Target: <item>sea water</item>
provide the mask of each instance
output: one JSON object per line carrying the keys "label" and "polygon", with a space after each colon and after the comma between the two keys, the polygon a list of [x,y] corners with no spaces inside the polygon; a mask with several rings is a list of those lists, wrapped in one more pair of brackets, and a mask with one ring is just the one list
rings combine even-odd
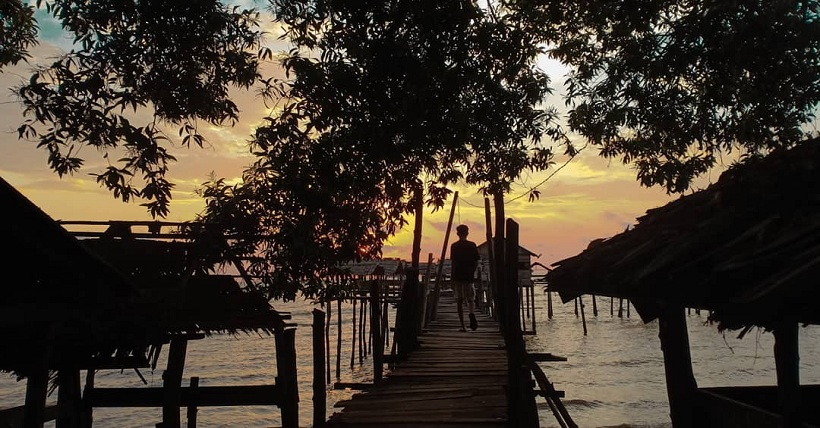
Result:
{"label": "sea water", "polygon": [[[563,402],[574,421],[581,427],[671,427],[657,322],[643,323],[633,308],[628,316],[618,317],[617,301],[611,316],[609,299],[598,298],[599,316],[593,316],[591,303],[586,296],[586,337],[581,317],[576,315],[572,304],[554,303],[554,317],[548,319],[545,294],[535,292],[535,317],[526,320],[528,330],[535,322],[535,334],[525,336],[526,348],[532,352],[548,352],[568,358],[565,362],[540,363],[550,381],[565,394]],[[754,330],[739,341],[735,332],[720,333],[715,325],[706,324],[706,313],[691,312],[687,317],[693,368],[698,386],[771,385],[776,383],[772,334]],[[217,335],[189,343],[183,385],[194,375],[200,378],[200,386],[273,384],[276,373],[274,339],[269,336],[243,333],[237,336]],[[290,312],[298,327],[296,336],[298,377],[300,394],[300,425],[312,426],[313,398],[312,310],[318,307],[306,301],[275,303],[277,309]],[[202,427],[272,427],[281,425],[279,409],[274,406],[245,406],[241,407],[200,407],[197,414],[197,426]],[[367,382],[373,380],[372,359],[364,355],[360,363],[358,343],[352,343],[352,305],[344,304],[339,382]],[[94,427],[155,427],[162,417],[161,408],[95,408]],[[820,383],[820,327],[800,328],[801,381],[805,384]],[[103,371],[96,375],[96,387],[159,387],[165,361],[161,357],[157,369],[141,371],[147,386],[134,371]],[[0,409],[24,404],[25,383],[4,374],[0,380]],[[336,383],[337,306],[331,308],[330,339],[330,380]],[[338,390],[328,387],[327,414],[338,411],[334,404],[353,395],[356,390]],[[538,398],[541,427],[559,427],[558,423],[544,400]],[[392,326],[395,313],[391,310],[387,313]],[[186,411],[181,409],[183,427],[186,422]],[[57,395],[48,398],[52,403]]]}

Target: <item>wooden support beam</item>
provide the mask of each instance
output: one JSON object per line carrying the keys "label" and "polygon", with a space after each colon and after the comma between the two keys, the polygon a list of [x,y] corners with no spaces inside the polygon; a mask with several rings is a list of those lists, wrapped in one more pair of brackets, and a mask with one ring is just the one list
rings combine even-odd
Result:
{"label": "wooden support beam", "polygon": [[684,307],[668,306],[659,317],[659,336],[663,353],[671,420],[674,428],[692,428],[696,427],[695,402],[694,398],[697,390],[697,385],[693,374]]}
{"label": "wooden support beam", "polygon": [[[326,376],[325,371],[324,352],[322,352],[324,340],[324,313],[318,309],[313,309],[313,326],[312,335],[313,357],[313,426],[317,428],[321,427],[326,420],[326,410],[327,402],[326,391],[327,385],[325,381]],[[352,330],[355,338],[355,299],[353,312],[354,316],[354,325]],[[353,351],[351,354],[351,367],[353,363]]]}
{"label": "wooden support beam", "polygon": [[299,428],[299,414],[298,407],[299,397],[297,375],[297,368],[295,338],[296,329],[287,329],[275,334],[277,369],[277,385],[280,389],[281,402],[279,406],[281,411],[282,428]]}
{"label": "wooden support beam", "polygon": [[170,344],[167,367],[162,376],[163,380],[163,384],[164,398],[162,406],[162,428],[180,428],[181,424],[180,417],[180,393],[186,353],[187,353],[187,339],[173,339]]}
{"label": "wooden support beam", "polygon": [[[186,404],[187,408],[187,428],[196,428],[197,422],[198,406],[195,404]],[[190,379],[189,396],[193,402],[197,402],[199,398],[199,389],[199,377],[193,377]]]}
{"label": "wooden support beam", "polygon": [[81,404],[81,390],[80,371],[76,369],[63,369],[58,371],[58,403],[59,411],[56,423],[56,428],[79,428],[80,426],[82,409]]}
{"label": "wooden support beam", "polygon": [[381,321],[380,288],[379,280],[372,280],[370,289],[371,295],[371,313],[370,334],[373,339],[373,364],[374,382],[378,382],[382,380],[383,372],[383,362],[384,346],[381,335],[382,330],[380,325]]}
{"label": "wooden support beam", "polygon": [[42,428],[44,424],[47,392],[49,375],[47,370],[45,368],[38,370],[33,370],[27,378],[25,401],[25,406],[23,418],[23,428]]}
{"label": "wooden support beam", "polygon": [[774,353],[776,364],[778,399],[780,406],[784,428],[793,428],[802,427],[801,403],[802,403],[799,371],[798,322],[782,322],[774,331],[775,342],[774,347]]}
{"label": "wooden support beam", "polygon": [[443,271],[444,261],[446,258],[449,240],[449,237],[458,200],[458,191],[455,191],[447,226],[443,242],[441,254],[438,265],[433,295],[430,321],[436,321],[438,303],[441,290],[441,286],[443,282]]}
{"label": "wooden support beam", "polygon": [[[210,407],[219,406],[237,406],[280,405],[282,401],[282,389],[277,385],[250,385],[246,386],[212,386],[182,387],[178,390],[180,406]],[[99,408],[130,407],[161,407],[165,401],[165,395],[163,387],[148,387],[146,388],[95,388],[87,391],[85,399],[93,406]]]}

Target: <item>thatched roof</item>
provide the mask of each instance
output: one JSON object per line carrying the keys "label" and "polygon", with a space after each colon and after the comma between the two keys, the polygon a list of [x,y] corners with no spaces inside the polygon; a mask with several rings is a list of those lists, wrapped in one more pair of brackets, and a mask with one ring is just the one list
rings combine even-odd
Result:
{"label": "thatched roof", "polygon": [[820,323],[820,285],[817,281],[820,273],[820,139],[807,140],[790,150],[776,150],[765,158],[750,160],[725,172],[716,183],[703,190],[682,197],[662,207],[648,210],[635,227],[610,238],[596,241],[580,254],[553,264],[554,269],[545,276],[550,287],[568,301],[582,294],[593,294],[630,298],[645,321],[654,319],[666,304],[713,310],[712,319],[719,322],[721,328],[737,328],[755,326],[770,328],[784,320],[814,324]]}
{"label": "thatched roof", "polygon": [[3,275],[0,281],[3,297],[0,301],[0,333],[5,344],[0,350],[0,371],[13,372],[23,376],[40,367],[82,366],[92,357],[145,353],[150,343],[156,343],[161,332],[154,323],[142,317],[134,304],[137,296],[133,283],[114,267],[89,251],[82,244],[8,183],[0,177],[0,232],[4,249],[0,264]]}
{"label": "thatched roof", "polygon": [[[158,239],[139,237],[131,234],[129,222],[111,222],[109,229],[117,233],[105,233],[101,238],[81,239],[82,243],[128,275],[139,291],[139,300],[145,314],[160,324],[168,333],[203,333],[207,335],[214,333],[262,332],[270,334],[291,325],[285,320],[290,318],[274,310],[263,293],[251,287],[241,287],[237,279],[230,275],[218,275],[213,273],[208,251],[216,251],[211,240],[204,250],[201,244],[190,240],[178,233],[174,239]],[[226,242],[218,251],[223,251],[228,247]]]}

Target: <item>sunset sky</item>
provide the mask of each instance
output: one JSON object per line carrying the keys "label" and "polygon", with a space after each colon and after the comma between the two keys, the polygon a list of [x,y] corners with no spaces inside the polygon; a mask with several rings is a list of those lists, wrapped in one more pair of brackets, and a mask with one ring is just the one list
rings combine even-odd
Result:
{"label": "sunset sky", "polygon": [[[648,189],[638,186],[633,169],[616,161],[609,162],[599,157],[594,149],[587,149],[540,187],[540,200],[527,202],[526,189],[543,181],[554,170],[523,177],[519,186],[507,197],[506,215],[520,223],[521,245],[541,257],[535,260],[545,265],[579,253],[593,239],[610,236],[624,230],[648,209],[666,204],[672,198],[661,189]],[[53,218],[65,220],[151,220],[150,214],[137,203],[122,203],[105,190],[100,188],[88,173],[101,171],[104,166],[102,157],[91,148],[83,148],[80,155],[87,162],[79,174],[60,178],[47,167],[47,152],[36,148],[34,143],[18,139],[16,130],[23,120],[22,111],[10,90],[29,76],[31,65],[19,64],[0,73],[0,155],[0,175]],[[168,179],[176,184],[168,221],[191,221],[204,205],[193,192],[212,175],[236,181],[245,167],[253,161],[246,145],[254,128],[269,111],[253,93],[237,91],[235,99],[240,108],[241,123],[233,127],[208,127],[204,133],[208,141],[208,147],[177,148],[172,151],[179,161],[171,166]],[[461,188],[453,222],[470,225],[472,239],[479,243],[484,241],[484,200],[475,189]],[[425,212],[422,251],[422,257],[425,261],[429,252],[437,260],[440,256],[451,205],[444,208],[435,213]],[[62,50],[70,48],[70,43],[53,23],[40,19],[41,34],[46,38],[32,52],[32,63],[45,62]],[[408,227],[387,243],[383,256],[409,259],[412,230]],[[557,96],[549,101],[558,106],[564,106],[560,88],[564,68],[545,59],[541,64],[552,77]],[[700,188],[717,179],[717,171],[699,183]],[[556,167],[567,160],[558,156]],[[283,47],[272,43],[275,50]],[[169,135],[177,135],[170,127]],[[456,239],[453,230],[450,240]]]}

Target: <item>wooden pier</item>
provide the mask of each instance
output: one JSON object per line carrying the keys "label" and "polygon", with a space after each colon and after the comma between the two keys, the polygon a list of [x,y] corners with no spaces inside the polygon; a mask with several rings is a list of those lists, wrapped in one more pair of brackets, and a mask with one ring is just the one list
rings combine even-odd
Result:
{"label": "wooden pier", "polygon": [[476,314],[479,326],[477,330],[461,332],[453,296],[445,294],[441,296],[436,317],[418,338],[419,346],[406,360],[396,364],[383,380],[348,400],[336,403],[342,410],[333,414],[327,422],[327,427],[362,426],[399,427],[480,427],[508,426],[507,407],[508,361],[503,338],[496,321],[481,313]]}

